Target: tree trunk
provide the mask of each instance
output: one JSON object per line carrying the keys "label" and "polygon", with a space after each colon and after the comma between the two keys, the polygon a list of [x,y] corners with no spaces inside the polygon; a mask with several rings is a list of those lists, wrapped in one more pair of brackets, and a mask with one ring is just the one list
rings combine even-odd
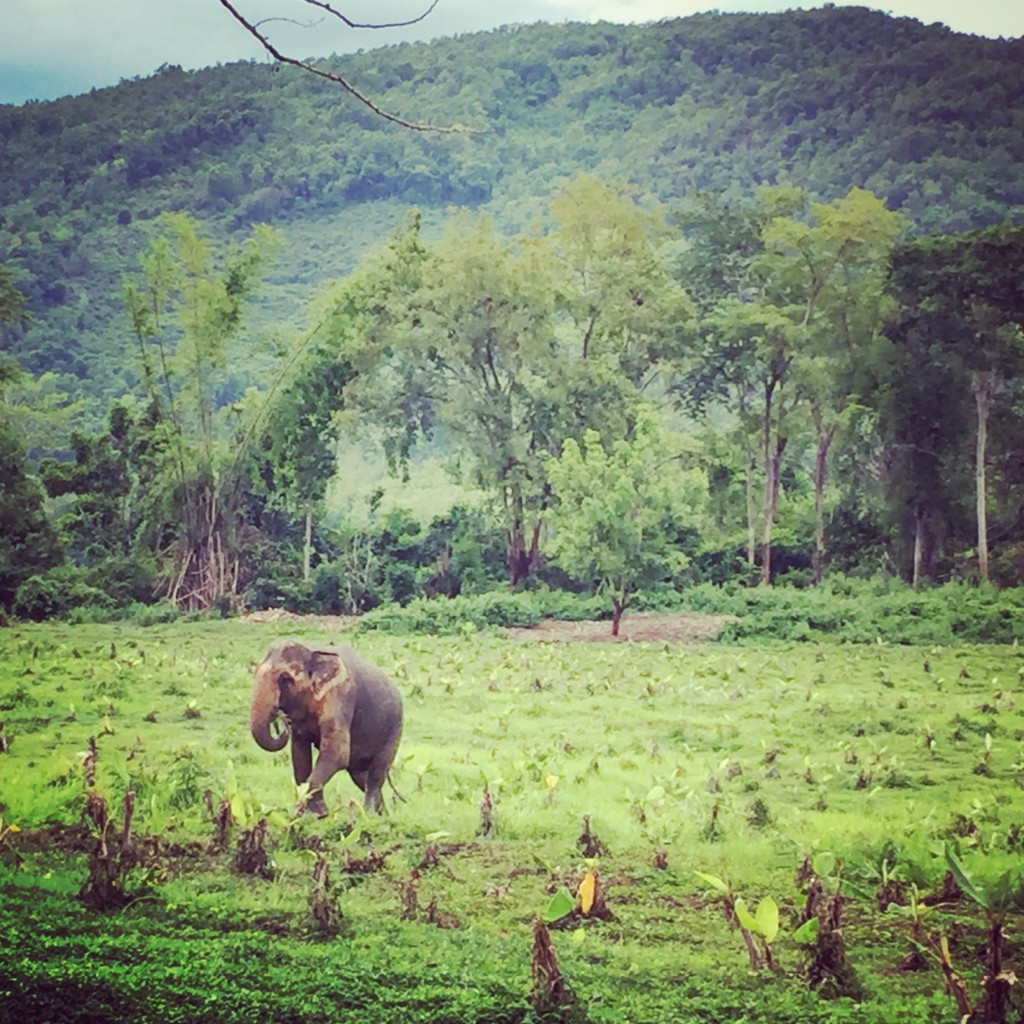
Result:
{"label": "tree trunk", "polygon": [[507,552],[506,559],[508,570],[510,587],[514,589],[529,575],[531,564],[530,552],[527,548],[522,522],[517,521],[509,531],[507,537]]}
{"label": "tree trunk", "polygon": [[922,570],[924,539],[923,535],[924,529],[924,516],[920,507],[915,514],[915,528],[912,577],[912,585],[915,590],[919,588],[922,576]]}
{"label": "tree trunk", "polygon": [[312,510],[307,508],[305,516],[305,530],[303,556],[303,581],[309,582],[311,571],[311,547],[312,525]]}
{"label": "tree trunk", "polygon": [[756,562],[756,506],[755,483],[756,457],[752,444],[747,452],[745,485],[747,521],[747,551],[746,555],[748,571],[752,575]]}
{"label": "tree trunk", "polygon": [[543,523],[539,518],[534,524],[529,546],[527,547],[525,528],[521,519],[517,518],[506,535],[507,545],[506,559],[509,575],[510,588],[514,589],[527,578],[536,562],[539,551],[539,541]]}
{"label": "tree trunk", "polygon": [[197,480],[188,484],[184,498],[181,534],[173,550],[174,565],[167,585],[166,596],[184,611],[209,611],[220,599],[233,597],[236,593],[238,573],[238,553],[227,525],[228,517],[222,510],[220,500],[213,480]]}
{"label": "tree trunk", "polygon": [[977,542],[979,575],[983,581],[989,581],[989,556],[987,530],[987,490],[986,471],[987,423],[994,395],[995,376],[992,370],[974,372],[973,378],[973,389],[977,412],[976,477]]}
{"label": "tree trunk", "polygon": [[762,441],[764,468],[764,491],[761,572],[760,582],[768,586],[771,581],[771,537],[775,506],[773,502],[773,461],[771,451],[771,436],[773,385],[766,385],[765,394],[762,433]]}
{"label": "tree trunk", "polygon": [[824,493],[827,471],[827,457],[835,432],[834,427],[819,434],[814,477],[815,499],[815,548],[813,560],[813,584],[818,585],[823,580],[825,557]]}
{"label": "tree trunk", "polygon": [[780,469],[782,456],[786,443],[785,439],[777,438],[773,450],[769,447],[766,451],[765,468],[765,497],[761,555],[761,575],[760,582],[765,585],[771,585],[771,557],[773,524],[778,505],[780,490]]}
{"label": "tree trunk", "polygon": [[617,599],[613,599],[612,637],[619,637],[620,625],[625,606],[625,604]]}
{"label": "tree trunk", "polygon": [[1002,965],[1002,953],[1003,935],[1002,924],[998,922],[991,922],[989,928],[986,953],[987,965],[987,975],[983,981],[984,992],[980,1013],[982,1024],[1005,1024],[1010,999],[1011,977],[1004,973]]}

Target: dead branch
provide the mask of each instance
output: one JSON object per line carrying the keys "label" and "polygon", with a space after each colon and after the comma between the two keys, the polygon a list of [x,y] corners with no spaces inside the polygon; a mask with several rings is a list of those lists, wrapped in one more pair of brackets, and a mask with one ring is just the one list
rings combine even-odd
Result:
{"label": "dead branch", "polygon": [[321,0],[303,0],[307,3],[324,11],[340,20],[348,27],[359,29],[382,29],[406,27],[419,23],[429,16],[436,7],[440,0],[433,0],[424,12],[416,17],[405,21],[389,23],[379,23],[375,24],[354,22],[345,15]]}
{"label": "dead branch", "polygon": [[[268,37],[261,32],[257,24],[246,19],[229,0],[218,0],[221,4],[260,44],[277,63],[293,66],[338,85],[379,117],[410,130],[453,134],[470,132],[468,128],[453,126],[440,126],[408,120],[384,110],[368,96],[357,88],[343,76],[312,64],[307,61],[285,55],[273,45]],[[419,17],[409,22],[377,25],[362,25],[352,22],[325,3],[321,3],[316,0],[305,0],[340,19],[352,28],[385,28],[411,24],[424,19],[433,9],[437,0]]]}

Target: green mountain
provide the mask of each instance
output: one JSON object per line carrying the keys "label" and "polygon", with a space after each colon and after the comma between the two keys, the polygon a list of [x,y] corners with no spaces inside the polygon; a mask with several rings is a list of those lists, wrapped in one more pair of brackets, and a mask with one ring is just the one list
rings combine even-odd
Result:
{"label": "green mountain", "polygon": [[[33,320],[25,327],[5,328],[4,344],[29,370],[64,374],[66,386],[104,401],[133,383],[131,342],[121,301],[121,282],[166,211],[188,211],[216,235],[245,232],[254,222],[269,221],[281,229],[285,244],[261,307],[265,333],[302,323],[306,301],[323,281],[344,273],[415,204],[430,224],[450,204],[489,207],[500,224],[521,230],[557,181],[585,171],[634,182],[641,192],[671,203],[696,190],[749,191],[760,182],[792,181],[830,200],[857,185],[871,190],[908,216],[917,231],[942,232],[1024,220],[1024,41],[992,41],[860,8],[828,8],[767,15],[706,14],[644,26],[540,24],[365,52],[333,63],[386,109],[412,118],[473,129],[452,134],[414,132],[383,121],[329,83],[293,69],[244,62],[190,73],[167,66],[151,77],[52,102],[0,107],[0,263],[14,267]],[[255,358],[236,376],[235,390],[262,364]]]}

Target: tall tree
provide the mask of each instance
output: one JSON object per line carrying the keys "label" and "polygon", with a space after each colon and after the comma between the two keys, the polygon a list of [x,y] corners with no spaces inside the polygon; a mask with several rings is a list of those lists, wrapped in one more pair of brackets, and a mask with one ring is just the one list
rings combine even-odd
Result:
{"label": "tall tree", "polygon": [[[337,419],[345,387],[353,375],[350,364],[336,358],[319,344],[311,344],[306,350],[295,369],[269,399],[269,405],[261,417],[260,435],[252,463],[252,470],[259,480],[258,489],[265,497],[266,504],[303,521],[302,563],[304,580],[310,580],[314,519],[335,470],[340,427]],[[257,394],[254,401],[261,403],[268,400]]]}
{"label": "tall tree", "polygon": [[[542,460],[552,444],[543,396],[549,382],[558,380],[556,347],[553,332],[549,253],[530,239],[502,239],[487,218],[458,215],[449,221],[442,239],[423,257],[420,286],[408,296],[407,322],[389,344],[390,358],[374,371],[377,382],[400,383],[407,396],[421,395],[425,407],[419,425],[444,431],[456,452],[457,469],[474,484],[495,496],[506,535],[509,581],[514,587],[528,575],[537,556],[542,517],[548,498]],[[408,422],[392,424],[404,435]]]}
{"label": "tall tree", "polygon": [[550,235],[556,275],[556,305],[561,321],[560,338],[580,364],[606,365],[634,402],[638,394],[649,392],[657,375],[675,366],[692,351],[695,310],[689,295],[672,277],[661,249],[669,236],[664,210],[640,207],[630,193],[619,191],[587,174],[571,181],[552,198],[548,209],[556,225]]}
{"label": "tall tree", "polygon": [[727,299],[714,313],[715,333],[728,347],[739,351],[743,363],[749,367],[757,384],[757,417],[748,416],[744,407],[738,409],[741,423],[758,422],[763,495],[760,513],[760,581],[768,585],[772,579],[772,547],[782,485],[783,459],[791,440],[792,422],[800,397],[791,372],[798,346],[794,325],[779,309],[761,296],[755,303]]}
{"label": "tall tree", "polygon": [[831,203],[816,203],[798,188],[760,188],[751,203],[701,196],[681,212],[680,221],[690,246],[680,261],[680,273],[701,309],[702,359],[677,389],[689,408],[700,411],[710,402],[723,402],[735,419],[747,450],[748,565],[753,566],[755,542],[753,430],[757,430],[762,500],[756,516],[760,526],[760,579],[771,582],[773,534],[780,500],[785,459],[809,422],[814,436],[813,480],[815,497],[814,576],[820,580],[825,559],[825,493],[828,457],[837,432],[855,410],[859,373],[888,309],[883,287],[889,249],[903,222],[874,196],[860,188]]}
{"label": "tall tree", "polygon": [[[880,433],[883,439],[882,481],[890,518],[896,531],[896,562],[914,587],[936,576],[941,556],[960,531],[960,495],[970,490],[970,481],[964,477],[961,457],[962,439],[971,432],[971,418],[957,381],[957,373],[937,345],[942,331],[941,317],[901,318],[887,330],[892,343],[888,352],[882,352],[873,367],[878,380],[871,402],[878,411]],[[904,292],[909,277],[916,276],[908,265],[907,254],[915,250],[915,243],[899,248],[894,256],[894,279],[897,296],[913,306],[912,293]]]}
{"label": "tall tree", "polygon": [[[742,453],[747,568],[753,572],[760,545],[762,580],[771,580],[771,540],[780,493],[782,459],[788,444],[792,401],[789,384],[791,324],[766,301],[760,263],[765,251],[763,232],[773,218],[793,214],[804,201],[799,189],[764,187],[747,200],[699,193],[676,215],[687,245],[678,260],[677,271],[698,309],[697,356],[672,388],[680,403],[692,413],[704,416],[709,408],[721,406],[734,417],[732,433]],[[758,485],[763,495],[758,504]]]}
{"label": "tall tree", "polygon": [[[930,418],[938,420],[928,436],[922,436],[921,421],[908,414],[917,403],[897,399],[889,403],[887,424],[898,444],[922,454],[917,461],[933,465],[937,439],[942,438],[951,460],[960,445],[959,437],[945,429],[959,408],[964,417],[969,406],[974,418],[973,456],[975,547],[979,577],[989,579],[990,421],[1000,396],[1012,395],[1024,357],[1024,288],[1018,270],[1024,257],[1024,228],[1007,226],[958,235],[923,238],[901,247],[895,255],[891,287],[902,312],[889,334],[898,353],[919,349],[916,375],[890,380],[888,387],[893,396],[920,388],[924,376],[942,375],[942,382],[920,398],[920,404],[941,403],[930,411]],[[920,485],[916,505],[913,580],[926,571],[927,554],[932,544],[928,506],[948,490],[936,481],[933,498],[926,495],[932,485]]]}
{"label": "tall tree", "polygon": [[814,583],[821,582],[825,565],[825,494],[829,453],[836,436],[858,411],[860,396],[866,383],[864,368],[870,361],[880,332],[895,310],[885,288],[890,255],[896,236],[904,229],[904,218],[887,210],[883,202],[867,190],[854,188],[844,197],[829,203],[810,203],[799,215],[774,217],[763,229],[764,253],[757,261],[767,296],[792,323],[795,358],[792,365],[793,380],[801,400],[805,402],[814,433]]}
{"label": "tall tree", "polygon": [[40,477],[59,511],[56,521],[75,565],[86,570],[88,582],[107,593],[118,605],[153,600],[157,577],[156,552],[163,541],[168,527],[168,510],[158,498],[160,492],[158,466],[162,463],[162,436],[155,431],[157,410],[134,404],[128,397],[110,408],[107,429],[92,436],[76,430],[71,433],[71,458],[45,459],[40,464]]}
{"label": "tall tree", "polygon": [[547,471],[556,503],[550,514],[552,533],[551,549],[554,560],[569,576],[606,594],[613,605],[612,636],[618,636],[622,616],[638,588],[670,578],[684,566],[687,558],[679,543],[679,534],[699,522],[707,502],[707,481],[702,469],[683,469],[670,453],[669,447],[649,413],[642,415],[631,439],[615,441],[607,451],[597,431],[587,430],[579,443],[573,438],[566,439],[561,456],[548,462]]}
{"label": "tall tree", "polygon": [[125,283],[125,300],[157,429],[161,436],[164,459],[159,478],[169,542],[164,551],[167,562],[165,594],[183,609],[204,609],[238,592],[240,561],[238,534],[242,471],[238,450],[227,445],[228,432],[219,414],[218,392],[228,355],[228,342],[242,331],[244,302],[253,294],[273,243],[270,230],[259,226],[242,246],[216,257],[192,220],[181,214],[167,219],[169,234],[156,240],[143,258],[141,279]]}

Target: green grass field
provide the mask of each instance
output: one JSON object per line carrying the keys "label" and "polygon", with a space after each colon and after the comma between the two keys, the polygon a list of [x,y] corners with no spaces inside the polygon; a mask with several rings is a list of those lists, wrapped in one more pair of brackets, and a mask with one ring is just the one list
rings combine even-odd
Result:
{"label": "green grass field", "polygon": [[[1020,862],[1024,839],[1024,650],[1008,646],[915,647],[786,645],[734,647],[612,644],[542,645],[471,632],[459,638],[330,635],[301,622],[282,626],[225,621],[150,627],[48,625],[0,630],[0,885],[0,1021],[517,1021],[539,1019],[530,1004],[532,927],[561,889],[573,896],[587,870],[596,870],[611,919],[571,914],[551,928],[560,966],[578,1001],[560,1017],[580,1021],[906,1022],[959,1020],[936,960],[926,950],[924,971],[898,969],[911,948],[906,912],[881,911],[876,891],[887,880],[897,898],[939,891],[946,869],[943,846],[954,843],[981,890]],[[405,697],[407,723],[393,779],[406,798],[378,820],[357,809],[357,791],[344,773],[327,784],[328,819],[296,818],[288,752],[265,754],[249,738],[247,720],[251,672],[271,640],[283,632],[324,643],[348,642],[395,677]],[[806,857],[826,853],[842,861],[843,937],[862,997],[825,1000],[804,980],[811,950],[791,937],[806,898],[794,875]],[[161,837],[123,881],[128,903],[101,914],[75,899],[88,874],[83,758],[92,736],[98,749],[96,789],[107,798],[117,832],[124,791],[135,792],[134,835]],[[767,895],[781,908],[774,970],[751,971],[741,933],[724,918],[721,896],[696,871],[724,878],[752,909]],[[980,1001],[985,917],[966,896],[926,915],[924,936],[942,932],[973,1000]],[[238,875],[232,861],[239,834],[264,816],[269,823],[273,881]],[[311,870],[318,855],[326,861],[339,935],[324,939],[313,922]],[[204,791],[215,809],[226,799],[236,814],[225,849],[217,851]],[[1021,916],[1011,914],[1006,967],[1022,970]],[[578,843],[585,815],[604,848],[588,858]]]}

